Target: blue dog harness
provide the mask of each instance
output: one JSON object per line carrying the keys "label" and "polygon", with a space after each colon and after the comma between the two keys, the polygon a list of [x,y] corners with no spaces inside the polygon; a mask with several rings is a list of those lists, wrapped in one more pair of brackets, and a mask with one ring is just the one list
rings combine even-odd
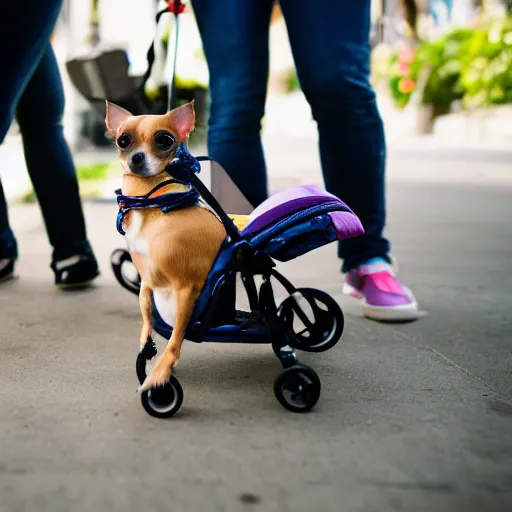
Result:
{"label": "blue dog harness", "polygon": [[171,184],[184,184],[177,180],[171,179],[159,184],[144,196],[127,196],[120,194],[116,197],[119,207],[116,223],[117,230],[122,235],[126,235],[122,227],[125,216],[133,209],[159,208],[163,213],[167,213],[187,207],[195,205],[198,203],[199,194],[192,187],[189,191],[183,192],[171,192],[153,197],[149,197],[158,190]]}
{"label": "blue dog harness", "polygon": [[[200,165],[197,159],[191,156],[186,146],[182,144],[178,146],[175,159],[167,166],[166,172],[181,179],[169,179],[159,184],[143,196],[125,196],[120,192],[117,196],[117,202],[119,206],[119,211],[117,216],[116,225],[118,232],[123,236],[126,234],[122,227],[125,216],[133,209],[159,208],[163,213],[167,213],[187,207],[197,205],[199,200],[199,194],[194,188],[187,184],[191,176],[200,171]],[[173,192],[151,197],[156,191],[171,184],[176,184],[187,185],[191,188],[185,192]]]}

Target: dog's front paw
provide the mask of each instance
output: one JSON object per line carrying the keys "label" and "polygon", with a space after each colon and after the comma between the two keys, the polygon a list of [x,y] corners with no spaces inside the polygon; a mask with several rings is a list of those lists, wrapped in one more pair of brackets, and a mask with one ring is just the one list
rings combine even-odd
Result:
{"label": "dog's front paw", "polygon": [[163,356],[160,360],[155,366],[150,374],[146,378],[143,384],[138,389],[139,392],[143,392],[148,390],[154,387],[163,386],[167,384],[170,380],[171,376],[172,368],[175,362],[170,359],[172,358]]}

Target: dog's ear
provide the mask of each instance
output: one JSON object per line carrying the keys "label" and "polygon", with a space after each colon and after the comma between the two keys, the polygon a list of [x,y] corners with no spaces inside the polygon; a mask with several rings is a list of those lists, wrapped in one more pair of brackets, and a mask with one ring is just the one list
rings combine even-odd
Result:
{"label": "dog's ear", "polygon": [[117,105],[106,101],[106,116],[105,120],[108,131],[111,136],[116,137],[119,127],[130,117],[133,115],[128,111]]}
{"label": "dog's ear", "polygon": [[180,142],[186,141],[190,134],[195,129],[195,116],[194,101],[191,101],[169,112],[167,115],[169,119],[173,133],[177,136]]}

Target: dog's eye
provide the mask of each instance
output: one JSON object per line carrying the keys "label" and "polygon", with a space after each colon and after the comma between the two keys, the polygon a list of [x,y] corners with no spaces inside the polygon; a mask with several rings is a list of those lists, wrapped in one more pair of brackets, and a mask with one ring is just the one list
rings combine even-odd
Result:
{"label": "dog's eye", "polygon": [[162,132],[155,135],[155,143],[158,149],[167,150],[171,148],[175,141],[173,136],[166,132]]}
{"label": "dog's eye", "polygon": [[123,134],[118,137],[117,141],[116,141],[119,148],[124,150],[128,148],[131,143],[131,137],[127,134]]}

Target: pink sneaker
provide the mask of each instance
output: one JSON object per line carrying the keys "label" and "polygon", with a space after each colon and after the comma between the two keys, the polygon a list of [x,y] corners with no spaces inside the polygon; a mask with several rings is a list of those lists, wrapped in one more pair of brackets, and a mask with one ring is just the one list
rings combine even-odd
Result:
{"label": "pink sneaker", "polygon": [[417,303],[411,291],[399,283],[391,266],[385,261],[379,260],[361,266],[347,273],[343,287],[343,293],[359,300],[362,306],[364,316],[373,320],[395,322],[416,320],[419,316]]}

